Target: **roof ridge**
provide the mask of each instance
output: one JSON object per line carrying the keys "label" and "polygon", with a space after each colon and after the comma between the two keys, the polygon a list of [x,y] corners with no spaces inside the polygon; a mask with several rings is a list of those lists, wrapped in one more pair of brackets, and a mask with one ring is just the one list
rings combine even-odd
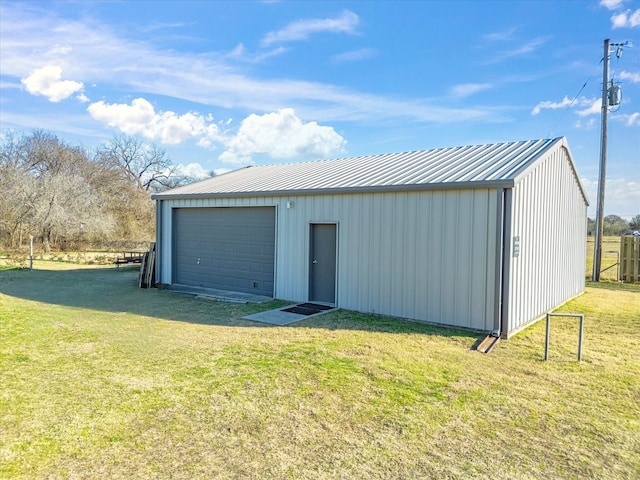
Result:
{"label": "roof ridge", "polygon": [[560,144],[565,145],[564,136],[553,139],[529,140],[417,150],[302,162],[272,164],[239,169],[192,184],[155,195],[154,199],[198,196],[255,195],[296,194],[342,191],[360,191],[364,189],[403,189],[458,188],[480,188],[481,184],[506,187],[513,186],[521,174],[533,165],[551,148]]}

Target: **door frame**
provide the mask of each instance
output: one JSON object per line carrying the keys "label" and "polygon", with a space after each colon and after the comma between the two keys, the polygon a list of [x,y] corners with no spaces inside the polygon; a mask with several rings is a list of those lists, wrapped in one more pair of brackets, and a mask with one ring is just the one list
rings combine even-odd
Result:
{"label": "door frame", "polygon": [[[339,240],[340,237],[339,232],[340,229],[339,222],[335,221],[309,221],[308,224],[306,238],[306,251],[307,249],[306,259],[307,301],[321,304],[325,304],[334,306],[338,306],[338,298],[339,258],[340,243]],[[311,264],[312,260],[311,257],[313,253],[311,246],[312,238],[312,230],[314,225],[335,225],[335,231],[336,240],[335,245],[335,267],[334,290],[334,302],[330,303],[314,300],[311,299]]]}

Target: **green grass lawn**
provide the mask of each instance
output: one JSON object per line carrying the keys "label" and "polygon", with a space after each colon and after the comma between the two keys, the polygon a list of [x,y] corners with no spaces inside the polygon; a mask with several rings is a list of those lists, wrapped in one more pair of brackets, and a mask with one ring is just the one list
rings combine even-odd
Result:
{"label": "green grass lawn", "polygon": [[424,478],[637,478],[640,467],[640,285],[589,284],[586,293],[563,307],[562,311],[586,314],[583,362],[577,363],[577,320],[553,318],[549,361],[544,362],[544,322],[539,322],[485,355],[472,350],[479,336],[466,332],[343,311],[316,317],[288,327],[274,327],[242,320],[241,316],[284,304],[236,305],[175,295],[165,290],[138,290],[136,269],[73,268],[68,263],[49,271],[41,261],[34,271],[0,271],[0,477],[5,478],[407,479]]}

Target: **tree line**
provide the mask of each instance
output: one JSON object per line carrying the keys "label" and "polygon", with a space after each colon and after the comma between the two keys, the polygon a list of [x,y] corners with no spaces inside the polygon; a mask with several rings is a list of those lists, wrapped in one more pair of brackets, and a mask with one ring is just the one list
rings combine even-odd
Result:
{"label": "tree line", "polygon": [[[629,222],[617,215],[608,215],[603,218],[603,236],[618,236],[631,234],[635,231],[640,230],[640,215],[635,215]],[[596,222],[594,219],[588,218],[588,223],[587,228],[589,236],[595,236],[596,228]]]}
{"label": "tree line", "polygon": [[129,136],[117,135],[103,145],[93,150],[67,143],[51,133],[40,129],[27,134],[6,133],[0,140],[0,245],[16,250],[27,243],[32,235],[46,252],[53,248],[68,250],[77,248],[83,244],[106,244],[123,241],[148,241],[154,239],[155,209],[150,194],[189,183],[195,179],[177,174],[176,169],[164,150]]}

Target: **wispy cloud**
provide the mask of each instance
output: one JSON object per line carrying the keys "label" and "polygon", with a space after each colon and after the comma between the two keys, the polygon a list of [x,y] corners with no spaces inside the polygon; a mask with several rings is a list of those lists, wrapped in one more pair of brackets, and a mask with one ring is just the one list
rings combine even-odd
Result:
{"label": "wispy cloud", "polygon": [[493,42],[505,41],[510,40],[518,29],[518,27],[513,27],[506,30],[497,32],[490,33],[483,35],[483,39]]}
{"label": "wispy cloud", "polygon": [[249,63],[259,63],[269,58],[281,55],[289,50],[285,47],[281,46],[267,50],[262,50],[258,52],[250,52],[241,42],[230,52],[226,56],[227,58],[241,61]]}
{"label": "wispy cloud", "polygon": [[579,119],[575,122],[574,126],[576,129],[580,129],[593,130],[597,127],[597,124],[595,118],[590,118],[585,122],[583,122],[583,121]]}
{"label": "wispy cloud", "polygon": [[456,85],[451,88],[450,93],[453,96],[461,98],[465,98],[479,92],[492,88],[494,84],[488,83],[466,83],[462,84]]}
{"label": "wispy cloud", "polygon": [[[605,214],[614,213],[623,217],[630,217],[638,214],[638,210],[629,210],[629,206],[636,206],[640,205],[640,183],[632,178],[611,177],[607,174],[606,183],[606,191]],[[592,200],[597,199],[598,177],[581,177],[581,180],[587,192],[587,195],[592,201],[589,207],[589,216],[592,217],[596,214],[596,202]]]}
{"label": "wispy cloud", "polygon": [[154,32],[159,30],[163,30],[181,28],[187,27],[194,24],[190,24],[182,22],[167,22],[163,23],[161,22],[139,26],[139,30],[143,32],[148,33]]}
{"label": "wispy cloud", "polygon": [[264,46],[268,46],[274,43],[281,43],[285,42],[307,40],[311,35],[324,32],[331,33],[340,33],[355,34],[359,21],[359,16],[350,11],[346,10],[340,16],[332,18],[316,19],[306,19],[293,22],[280,30],[267,33],[260,43]]}
{"label": "wispy cloud", "polygon": [[600,0],[600,4],[610,10],[616,10],[618,9],[624,4],[625,0]]}
{"label": "wispy cloud", "polygon": [[363,48],[362,49],[354,50],[335,55],[332,59],[334,63],[340,63],[355,62],[365,60],[372,58],[376,56],[378,52],[375,48]]}
{"label": "wispy cloud", "polygon": [[552,36],[544,36],[535,38],[515,48],[504,50],[498,53],[487,61],[484,64],[493,64],[502,62],[514,58],[528,55],[536,51],[551,40]]}
{"label": "wispy cloud", "polygon": [[[160,95],[197,103],[219,109],[237,108],[249,112],[275,112],[284,107],[294,108],[299,117],[321,122],[346,121],[374,122],[389,121],[440,123],[462,122],[470,120],[505,121],[503,111],[498,107],[454,107],[443,105],[441,99],[378,95],[326,83],[284,78],[253,77],[245,68],[237,68],[238,58],[230,58],[230,52],[211,52],[200,54],[161,49],[148,42],[128,38],[111,30],[109,26],[93,22],[69,22],[58,18],[53,14],[44,15],[20,8],[19,3],[3,8],[2,23],[3,37],[0,43],[4,82],[14,78],[23,78],[44,65],[60,65],[65,76],[85,85],[86,96],[91,97],[94,86],[116,84],[121,88],[139,92],[141,96]],[[185,112],[173,112],[174,130],[164,129],[157,122],[152,130],[154,138],[170,139],[190,131],[185,125]],[[93,108],[103,111],[103,122],[119,125],[114,108],[108,111],[107,106],[127,105],[119,99],[104,98],[102,106]],[[249,54],[240,45],[232,53],[240,56]],[[56,53],[51,53],[51,45],[57,45]],[[168,115],[156,110],[155,115]]]}
{"label": "wispy cloud", "polygon": [[585,116],[593,114],[600,113],[601,99],[581,97],[572,100],[565,96],[560,102],[548,101],[542,101],[535,106],[531,112],[531,115],[539,115],[543,110],[548,109],[553,110],[572,107],[580,107],[580,109],[575,112],[580,116]]}
{"label": "wispy cloud", "polygon": [[627,10],[611,17],[612,27],[615,28],[634,28],[640,26],[640,8],[632,12],[631,10]]}
{"label": "wispy cloud", "polygon": [[640,126],[640,112],[635,112],[631,114],[615,114],[611,115],[611,119],[615,121],[620,121],[625,125],[631,127],[636,126]]}
{"label": "wispy cloud", "polygon": [[536,115],[540,114],[543,109],[549,109],[553,110],[567,107],[571,104],[571,100],[565,96],[562,101],[558,102],[548,101],[543,101],[537,104],[532,111],[530,115]]}
{"label": "wispy cloud", "polygon": [[632,83],[640,83],[640,73],[635,73],[624,71],[623,71],[617,76],[622,80],[627,80]]}

